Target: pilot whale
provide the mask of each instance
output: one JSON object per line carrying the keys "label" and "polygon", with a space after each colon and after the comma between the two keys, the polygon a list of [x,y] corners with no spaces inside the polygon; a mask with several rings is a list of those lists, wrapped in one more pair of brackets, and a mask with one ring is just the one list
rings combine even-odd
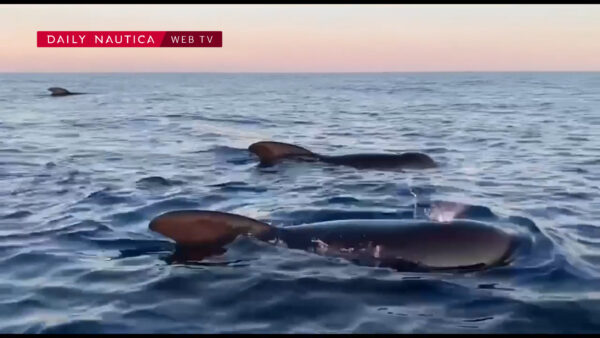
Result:
{"label": "pilot whale", "polygon": [[424,169],[437,167],[435,161],[425,154],[417,152],[410,152],[399,154],[386,154],[376,153],[354,154],[334,156],[329,156],[315,153],[299,146],[285,143],[268,141],[260,141],[249,146],[248,150],[259,157],[261,166],[270,166],[284,159],[293,159],[307,161],[318,161],[333,164],[350,166],[361,169],[373,168],[376,169]]}
{"label": "pilot whale", "polygon": [[153,219],[149,224],[150,230],[175,241],[176,249],[173,256],[179,262],[200,261],[207,257],[224,253],[226,245],[232,242],[239,236],[248,236],[269,243],[316,253],[321,255],[339,257],[359,265],[386,267],[402,271],[467,271],[480,270],[508,264],[517,245],[517,237],[498,228],[482,222],[463,219],[458,219],[448,222],[438,222],[426,220],[373,219],[369,220],[340,220],[282,227],[276,227],[245,216],[216,211],[198,210],[180,210],[165,213]]}
{"label": "pilot whale", "polygon": [[84,94],[86,93],[71,92],[63,88],[57,87],[52,87],[47,90],[51,92],[51,96],[60,96],[79,95]]}

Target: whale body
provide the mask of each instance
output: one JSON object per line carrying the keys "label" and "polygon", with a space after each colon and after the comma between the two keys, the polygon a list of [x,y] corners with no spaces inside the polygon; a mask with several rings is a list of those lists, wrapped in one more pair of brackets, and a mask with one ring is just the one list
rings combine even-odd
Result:
{"label": "whale body", "polygon": [[47,90],[51,92],[51,96],[60,96],[79,95],[83,94],[85,93],[81,93],[71,92],[63,88],[57,87],[52,87]]}
{"label": "whale body", "polygon": [[395,219],[357,220],[341,220],[283,227],[275,227],[259,221],[239,215],[214,211],[196,210],[170,211],[157,217],[150,222],[149,229],[175,241],[177,245],[175,255],[182,261],[200,260],[211,255],[224,253],[226,245],[232,242],[239,236],[248,236],[264,241],[327,256],[339,257],[360,265],[388,267],[401,271],[479,270],[508,264],[517,245],[517,238],[510,234],[486,223],[470,220],[455,220],[443,223],[425,220],[399,220]]}
{"label": "whale body", "polygon": [[260,141],[249,146],[249,151],[258,156],[262,166],[270,166],[284,159],[292,159],[306,161],[322,162],[332,164],[350,166],[361,169],[373,168],[378,169],[424,169],[437,167],[435,161],[425,154],[416,152],[410,152],[399,154],[386,154],[376,153],[354,154],[335,156],[330,156],[318,154],[299,146],[285,143],[269,141]]}

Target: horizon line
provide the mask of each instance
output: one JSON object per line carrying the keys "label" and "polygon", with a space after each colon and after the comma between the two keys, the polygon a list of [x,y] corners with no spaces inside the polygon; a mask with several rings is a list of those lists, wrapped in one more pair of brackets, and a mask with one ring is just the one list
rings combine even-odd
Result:
{"label": "horizon line", "polygon": [[600,70],[437,70],[415,71],[233,71],[229,72],[223,71],[0,71],[0,74],[172,74],[176,73],[185,74],[387,74],[410,73],[593,73],[600,72]]}

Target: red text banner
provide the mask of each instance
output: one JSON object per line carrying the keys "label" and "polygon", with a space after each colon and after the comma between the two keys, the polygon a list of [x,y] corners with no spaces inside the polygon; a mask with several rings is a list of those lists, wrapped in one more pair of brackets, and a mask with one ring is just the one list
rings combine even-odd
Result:
{"label": "red text banner", "polygon": [[222,31],[37,31],[37,47],[66,47],[70,48],[77,47],[178,47],[222,47]]}

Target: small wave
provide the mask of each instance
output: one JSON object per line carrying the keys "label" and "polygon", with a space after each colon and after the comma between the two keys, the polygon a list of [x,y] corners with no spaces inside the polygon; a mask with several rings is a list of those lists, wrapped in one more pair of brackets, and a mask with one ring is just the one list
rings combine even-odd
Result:
{"label": "small wave", "polygon": [[131,200],[127,197],[122,197],[117,195],[110,192],[110,189],[106,188],[92,193],[85,198],[83,202],[86,203],[92,203],[101,205],[105,205],[124,204]]}
{"label": "small wave", "polygon": [[0,236],[0,240],[5,241],[11,241],[20,240],[25,241],[38,240],[42,239],[43,240],[53,237],[57,237],[66,236],[74,234],[79,234],[89,232],[94,233],[100,231],[113,231],[110,227],[102,223],[91,220],[85,220],[79,222],[63,225],[63,222],[58,222],[58,226],[53,228],[49,227],[50,223],[44,225],[42,229],[36,230],[31,230],[23,231],[23,229],[19,229],[14,232],[5,234]]}
{"label": "small wave", "polygon": [[268,190],[264,187],[251,186],[244,182],[238,181],[231,181],[229,182],[222,183],[211,185],[209,187],[214,187],[221,188],[218,190],[225,192],[239,192],[243,191],[252,192],[256,192],[258,193],[265,192]]}
{"label": "small wave", "polygon": [[75,320],[65,323],[46,327],[39,332],[39,334],[91,334],[98,333],[111,334],[127,332],[132,329],[125,325],[114,323],[113,324],[106,326],[101,319],[93,320],[80,319],[79,320]]}
{"label": "small wave", "polygon": [[465,81],[460,81],[456,83],[456,85],[463,86],[478,86],[483,85],[492,84],[492,81],[490,80],[463,80]]}
{"label": "small wave", "polygon": [[172,180],[164,178],[160,176],[148,176],[150,177],[145,177],[136,181],[136,185],[141,188],[145,188],[147,189],[159,187],[168,187],[184,183],[182,181]]}
{"label": "small wave", "polygon": [[422,112],[429,111],[439,111],[443,107],[437,104],[419,104],[417,105],[410,105],[406,106],[406,109],[410,111]]}
{"label": "small wave", "polygon": [[353,197],[348,196],[348,197],[341,196],[337,196],[327,199],[326,202],[328,204],[351,204],[357,202],[359,202],[359,200]]}
{"label": "small wave", "polygon": [[566,137],[565,140],[581,142],[585,142],[589,141],[589,139],[588,137],[580,136],[576,136],[570,135]]}
{"label": "small wave", "polygon": [[231,147],[227,146],[216,146],[207,149],[195,151],[192,153],[214,153],[220,155],[236,155],[242,153],[248,153],[247,149]]}
{"label": "small wave", "polygon": [[22,150],[13,148],[3,148],[5,149],[0,149],[0,153],[22,153]]}
{"label": "small wave", "polygon": [[67,177],[59,180],[57,184],[65,185],[78,184],[85,184],[90,183],[90,179],[87,177],[83,176],[83,173],[82,173],[77,170],[71,170],[73,171],[68,172]]}
{"label": "small wave", "polygon": [[39,164],[34,162],[28,162],[10,161],[6,161],[4,162],[0,162],[0,165],[11,166],[21,166],[34,167],[39,166]]}
{"label": "small wave", "polygon": [[[292,222],[294,224],[305,224],[329,221],[337,220],[364,219],[381,219],[398,218],[398,212],[357,211],[349,211],[342,209],[307,209],[303,210],[299,210],[285,213],[273,213],[272,217],[280,221]],[[412,216],[412,212],[410,212],[411,218]]]}
{"label": "small wave", "polygon": [[387,91],[388,94],[403,93],[432,93],[436,91],[436,90],[431,88],[425,87],[401,87],[399,88],[395,88]]}
{"label": "small wave", "polygon": [[142,207],[132,211],[113,214],[111,218],[119,224],[127,224],[145,221],[148,221],[152,218],[158,216],[158,214],[173,210],[182,209],[191,209],[199,207],[200,203],[196,201],[185,198],[170,198],[170,199],[154,203],[150,205]]}
{"label": "small wave", "polygon": [[251,119],[245,119],[223,118],[213,118],[201,116],[194,116],[193,119],[196,120],[201,120],[215,122],[225,122],[229,124],[234,124],[255,125],[270,124],[270,121],[254,117]]}
{"label": "small wave", "polygon": [[574,225],[563,225],[562,227],[567,229],[571,229],[573,230],[579,235],[585,238],[590,238],[588,237],[596,238],[600,238],[600,226],[597,226],[589,224],[576,224]]}
{"label": "small wave", "polygon": [[26,211],[21,210],[23,211],[17,211],[0,217],[0,219],[19,219],[27,217],[32,215],[32,213],[28,211],[24,210]]}

